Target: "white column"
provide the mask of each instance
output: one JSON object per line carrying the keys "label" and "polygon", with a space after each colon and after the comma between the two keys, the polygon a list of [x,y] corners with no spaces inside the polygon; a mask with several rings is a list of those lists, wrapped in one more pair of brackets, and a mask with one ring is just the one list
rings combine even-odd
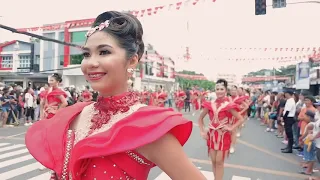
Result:
{"label": "white column", "polygon": [[[60,63],[59,60],[59,45],[60,44],[56,43],[54,45],[54,53],[55,51],[54,56],[54,69],[58,69]],[[55,34],[55,39],[59,39],[59,31],[56,31]]]}
{"label": "white column", "polygon": [[70,85],[71,81],[70,83],[71,79],[70,81],[71,76],[69,76],[63,75],[62,78],[63,82],[62,80],[63,87],[69,87],[71,84]]}
{"label": "white column", "polygon": [[12,59],[13,57],[12,62],[12,72],[16,73],[17,71],[17,69],[19,65],[19,58],[18,49],[16,49],[13,51],[13,55]]}
{"label": "white column", "polygon": [[40,40],[40,58],[39,62],[40,60],[39,65],[39,71],[43,71],[44,69],[43,62],[44,64],[44,41],[42,40]]}

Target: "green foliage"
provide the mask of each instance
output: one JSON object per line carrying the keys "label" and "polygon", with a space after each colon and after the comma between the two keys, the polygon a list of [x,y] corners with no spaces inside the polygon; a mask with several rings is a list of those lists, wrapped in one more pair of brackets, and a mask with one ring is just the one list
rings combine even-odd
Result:
{"label": "green foliage", "polygon": [[[278,68],[282,71],[281,72],[277,71],[275,71],[275,75],[277,76],[290,76],[295,75],[296,71],[296,65],[290,65],[286,67],[284,67]],[[273,76],[274,74],[274,73],[273,69],[261,69],[261,70],[253,72],[248,73],[247,77],[248,76],[264,76],[266,72],[270,72],[271,76]]]}
{"label": "green foliage", "polygon": [[[179,84],[182,88],[190,88],[196,85],[207,90],[211,90],[214,89],[215,85],[215,83],[211,81],[205,80],[193,80],[180,77],[177,76],[176,79]],[[184,70],[180,72],[176,72],[179,74],[196,75],[204,75],[202,74],[197,74],[197,73],[193,71],[188,71]]]}

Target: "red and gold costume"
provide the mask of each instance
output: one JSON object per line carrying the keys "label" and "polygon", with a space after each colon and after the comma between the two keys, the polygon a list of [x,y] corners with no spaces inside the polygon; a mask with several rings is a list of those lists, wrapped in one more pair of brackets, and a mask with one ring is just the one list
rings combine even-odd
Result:
{"label": "red and gold costume", "polygon": [[67,95],[64,91],[59,88],[53,88],[55,89],[44,91],[43,90],[43,94],[41,96],[45,98],[44,111],[45,118],[48,119],[52,118],[55,114],[55,113],[59,108],[60,104],[62,103],[60,98],[58,97],[62,95],[65,99],[67,96]]}
{"label": "red and gold costume", "polygon": [[145,91],[141,92],[141,103],[144,104],[148,104],[149,102],[148,101],[148,97],[150,93],[148,91]]}
{"label": "red and gold costume", "polygon": [[[183,118],[181,113],[175,112],[169,108],[162,108],[144,105],[139,102],[139,94],[131,92],[117,96],[105,98],[100,97],[96,103],[88,102],[81,102],[65,108],[61,110],[54,116],[52,121],[41,121],[33,125],[28,131],[26,135],[26,144],[29,151],[38,161],[46,167],[54,171],[58,179],[75,180],[90,180],[94,179],[115,180],[123,179],[134,180],[147,180],[150,169],[156,165],[140,154],[135,150],[141,147],[156,141],[168,133],[170,133],[175,136],[181,145],[185,144],[191,133],[193,123]],[[82,117],[81,126],[70,127],[74,120]]]}
{"label": "red and gold costume", "polygon": [[[229,97],[230,101],[230,102],[234,103],[238,105],[239,105],[239,109],[242,110],[243,108],[242,103],[246,101],[248,98],[247,96],[231,96]],[[233,117],[233,118],[234,123],[238,122],[237,121],[235,117]],[[240,114],[243,116],[244,113]]]}
{"label": "red and gold costume", "polygon": [[167,98],[167,94],[164,92],[155,92],[154,95],[154,99],[153,103],[154,101],[154,106],[165,107],[165,102]]}
{"label": "red and gold costume", "polygon": [[203,104],[206,100],[207,95],[208,95],[207,91],[202,91],[204,92],[200,92],[200,97],[201,95],[200,99],[200,103]]}
{"label": "red and gold costume", "polygon": [[87,102],[92,100],[92,93],[88,90],[84,90],[81,95],[84,102]]}
{"label": "red and gold costume", "polygon": [[195,90],[191,92],[192,98],[192,104],[195,108],[195,110],[198,110],[200,107],[199,102],[199,98],[200,92],[196,90]]}
{"label": "red and gold costume", "polygon": [[208,136],[209,136],[208,140],[207,141],[208,150],[212,149],[214,150],[225,151],[229,151],[231,144],[231,132],[224,130],[223,127],[228,125],[232,125],[235,123],[232,119],[233,116],[230,112],[231,109],[235,109],[238,110],[238,105],[234,103],[230,102],[228,97],[227,97],[220,99],[216,99],[215,101],[209,102],[204,102],[202,106],[207,109],[208,109],[209,119],[210,119]]}
{"label": "red and gold costume", "polygon": [[184,101],[186,97],[186,93],[185,92],[181,90],[182,91],[178,91],[177,96],[176,106],[177,108],[182,109],[184,106]]}

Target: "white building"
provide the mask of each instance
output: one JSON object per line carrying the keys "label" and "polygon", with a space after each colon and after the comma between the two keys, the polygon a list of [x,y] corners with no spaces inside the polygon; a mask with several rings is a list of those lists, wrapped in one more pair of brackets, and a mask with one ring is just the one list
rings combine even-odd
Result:
{"label": "white building", "polygon": [[225,79],[228,83],[230,85],[238,85],[239,83],[236,75],[231,73],[218,73],[217,75],[217,79]]}
{"label": "white building", "polygon": [[40,58],[39,43],[35,42],[28,42],[13,40],[14,41],[7,42],[0,45],[0,81],[7,85],[17,84],[25,88],[30,85],[34,87],[41,86],[45,83],[47,83],[47,79],[48,75],[44,72],[39,72]]}

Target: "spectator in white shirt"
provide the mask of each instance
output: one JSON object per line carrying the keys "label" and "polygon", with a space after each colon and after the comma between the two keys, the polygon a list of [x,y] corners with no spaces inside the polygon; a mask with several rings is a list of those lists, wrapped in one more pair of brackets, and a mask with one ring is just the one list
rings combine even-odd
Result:
{"label": "spectator in white shirt", "polygon": [[[27,89],[26,87],[24,98],[25,105],[26,111],[26,115],[25,126],[27,126],[32,125],[32,121],[34,118],[34,99],[33,92],[32,88],[28,87]],[[30,120],[29,118],[30,116]]]}
{"label": "spectator in white shirt", "polygon": [[284,123],[284,127],[286,135],[288,139],[288,144],[286,148],[281,149],[282,151],[282,153],[292,153],[293,141],[293,131],[292,127],[295,122],[294,117],[295,117],[296,109],[296,104],[293,96],[294,92],[292,90],[288,90],[285,92],[285,96],[287,100],[285,105],[283,113],[283,117],[281,119]]}

